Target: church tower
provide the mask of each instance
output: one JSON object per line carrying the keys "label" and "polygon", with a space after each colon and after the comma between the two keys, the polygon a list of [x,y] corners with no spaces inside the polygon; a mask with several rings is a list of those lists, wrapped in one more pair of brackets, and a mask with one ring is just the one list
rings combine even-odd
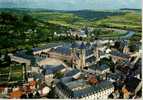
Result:
{"label": "church tower", "polygon": [[75,68],[75,62],[76,58],[75,60],[76,54],[76,43],[72,43],[71,48],[71,58],[72,56],[71,63],[71,67],[74,68]]}
{"label": "church tower", "polygon": [[124,44],[123,53],[128,54],[129,50],[128,45],[128,41],[126,40],[125,39]]}
{"label": "church tower", "polygon": [[96,63],[100,57],[99,53],[99,49],[98,46],[99,48],[98,40],[96,40],[96,44],[94,44],[94,54],[96,58]]}
{"label": "church tower", "polygon": [[79,48],[80,50],[80,63],[79,61],[80,65],[81,66],[79,66],[81,70],[86,66],[85,61],[85,51],[86,47],[84,43],[82,41],[82,43]]}

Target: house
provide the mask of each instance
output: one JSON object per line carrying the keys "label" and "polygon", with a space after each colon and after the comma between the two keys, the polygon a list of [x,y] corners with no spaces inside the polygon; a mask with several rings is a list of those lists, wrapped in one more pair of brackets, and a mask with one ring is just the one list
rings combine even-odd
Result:
{"label": "house", "polygon": [[51,65],[47,65],[43,70],[42,72],[44,76],[45,81],[47,85],[50,85],[51,83],[54,79],[54,75],[58,72],[63,72],[67,69],[62,65],[52,66],[53,65],[49,66]]}
{"label": "house", "polygon": [[84,30],[80,30],[79,37],[86,38],[88,36],[86,35]]}
{"label": "house", "polygon": [[108,65],[107,64],[104,64],[97,66],[96,73],[99,74],[103,74],[111,72],[110,71],[110,69]]}
{"label": "house", "polygon": [[30,70],[30,72],[32,67],[36,67],[38,62],[42,61],[43,60],[47,58],[45,57],[39,56],[35,56],[31,53],[27,52],[29,51],[23,50],[22,51],[18,51],[14,54],[9,54],[9,55],[11,59],[11,61],[13,61],[21,64],[25,64],[27,68],[27,70]]}
{"label": "house", "polygon": [[125,81],[125,87],[128,91],[130,94],[130,95],[134,95],[141,89],[142,85],[142,84],[141,80],[135,77],[127,77],[127,79]]}
{"label": "house", "polygon": [[100,64],[94,64],[90,66],[89,66],[87,71],[90,73],[95,74],[98,76],[100,76],[101,79],[105,80],[107,77],[107,73],[111,72],[110,71],[110,69],[108,65],[106,64],[98,65]]}
{"label": "house", "polygon": [[61,47],[62,45],[62,43],[52,43],[50,44],[42,44],[44,45],[40,48],[32,48],[32,51],[33,55],[40,55],[42,53],[46,53],[52,49],[53,48]]}
{"label": "house", "polygon": [[95,64],[88,67],[89,72],[99,74],[104,74],[110,72],[110,69],[108,65],[106,64],[98,65],[100,64]]}
{"label": "house", "polygon": [[46,86],[42,87],[42,88],[39,92],[42,97],[47,95],[50,91],[51,89],[47,86]]}
{"label": "house", "polygon": [[120,80],[121,77],[120,74],[115,73],[111,73],[113,74],[109,74],[107,77],[107,81],[108,80],[112,82],[115,82],[119,80]]}
{"label": "house", "polygon": [[24,93],[20,90],[16,90],[11,93],[10,94],[10,99],[20,99],[23,94]]}
{"label": "house", "polygon": [[129,55],[129,54],[124,53],[117,50],[113,50],[110,52],[110,56],[111,56],[114,63],[121,61],[128,60],[130,56]]}

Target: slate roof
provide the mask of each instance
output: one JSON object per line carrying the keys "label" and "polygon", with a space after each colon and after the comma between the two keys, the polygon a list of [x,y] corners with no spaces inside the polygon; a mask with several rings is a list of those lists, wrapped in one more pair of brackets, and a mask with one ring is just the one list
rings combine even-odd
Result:
{"label": "slate roof", "polygon": [[37,48],[32,48],[32,51],[35,52],[43,49]]}
{"label": "slate roof", "polygon": [[44,69],[42,73],[46,75],[51,74],[53,74],[53,72],[52,68],[47,68],[49,69]]}
{"label": "slate roof", "polygon": [[140,79],[133,77],[129,77],[125,80],[125,84],[128,90],[129,91],[134,92],[136,88],[139,84],[141,81]]}
{"label": "slate roof", "polygon": [[94,53],[92,49],[86,49],[86,56],[88,56]]}
{"label": "slate roof", "polygon": [[[73,86],[69,87],[69,84],[67,85],[64,84],[66,83],[60,82],[57,84],[58,89],[59,87],[61,91],[62,90],[63,93],[70,98],[76,98],[74,99],[79,98],[81,98],[92,94],[97,93],[101,91],[104,91],[105,90],[113,87],[112,83],[108,81],[103,81],[99,84],[95,85],[91,85],[86,87],[85,88],[73,91],[73,90],[69,88],[74,87],[76,87],[80,85],[83,85],[84,83],[84,81],[86,85],[86,82],[83,80],[77,80],[79,81],[75,81]],[[70,85],[72,85],[71,83]]]}
{"label": "slate roof", "polygon": [[86,48],[92,47],[91,46],[90,42],[87,42],[86,44]]}
{"label": "slate roof", "polygon": [[111,55],[122,57],[125,58],[129,58],[129,55],[121,52],[119,51],[113,51],[112,50]]}
{"label": "slate roof", "polygon": [[43,74],[37,74],[33,76],[34,78],[34,80],[39,79],[43,79],[44,78]]}
{"label": "slate roof", "polygon": [[85,81],[81,79],[81,80],[72,81],[65,84],[69,89],[78,88],[76,87],[82,86],[86,86],[87,85]]}
{"label": "slate roof", "polygon": [[80,72],[78,69],[74,69],[70,71],[66,73],[65,72],[65,77],[70,76],[72,76]]}
{"label": "slate roof", "polygon": [[87,60],[86,58],[86,62],[91,62],[89,63],[95,62],[96,58],[95,56],[93,56],[89,57]]}
{"label": "slate roof", "polygon": [[31,61],[32,65],[33,64],[39,61],[46,59],[46,57],[32,56],[34,55],[27,54],[24,52],[20,52],[22,51],[18,52],[15,54],[15,56],[23,58]]}
{"label": "slate roof", "polygon": [[99,66],[98,65],[97,70],[101,70],[102,71],[108,69],[109,67],[107,64],[103,64]]}
{"label": "slate roof", "polygon": [[109,74],[108,77],[112,79],[117,80],[121,78],[122,77],[118,74],[112,73],[114,74]]}
{"label": "slate roof", "polygon": [[71,48],[76,48],[77,46],[75,42],[71,44]]}
{"label": "slate roof", "polygon": [[59,65],[53,68],[54,73],[55,72],[57,72],[65,68],[63,65]]}
{"label": "slate roof", "polygon": [[96,70],[104,71],[105,70],[109,68],[110,67],[106,64],[98,65],[100,64],[95,64],[90,66],[89,65],[89,69]]}
{"label": "slate roof", "polygon": [[80,42],[82,43],[77,42],[73,42],[72,44],[71,42],[71,48],[80,48],[78,49],[85,48],[83,49],[95,48],[96,46],[96,44],[91,44],[90,42],[86,43]]}
{"label": "slate roof", "polygon": [[94,43],[92,46],[94,48],[98,47],[96,46],[98,45]]}
{"label": "slate roof", "polygon": [[88,67],[89,69],[96,70],[97,68],[97,66],[98,65],[94,64]]}
{"label": "slate roof", "polygon": [[128,40],[119,40],[120,44],[120,48],[122,49],[126,46],[128,46]]}
{"label": "slate roof", "polygon": [[48,66],[48,67],[44,69],[43,73],[48,74],[53,74],[65,68],[63,65],[59,65],[54,67]]}
{"label": "slate roof", "polygon": [[70,76],[66,76],[68,77],[64,77],[60,79],[61,82],[66,83],[76,80]]}
{"label": "slate roof", "polygon": [[70,48],[64,47],[59,47],[55,49],[55,52],[68,55],[69,53],[70,55]]}
{"label": "slate roof", "polygon": [[86,45],[82,42],[80,46],[79,45],[79,49],[85,49],[86,47]]}

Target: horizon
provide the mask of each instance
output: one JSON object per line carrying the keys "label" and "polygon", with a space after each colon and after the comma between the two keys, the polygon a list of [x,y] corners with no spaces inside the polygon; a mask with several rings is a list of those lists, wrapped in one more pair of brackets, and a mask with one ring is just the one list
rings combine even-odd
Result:
{"label": "horizon", "polygon": [[[55,0],[39,0],[41,1],[37,0],[4,0],[6,1],[0,0],[0,8],[8,8],[15,9],[13,8],[22,9],[22,8],[29,9],[37,9],[54,10],[63,10],[68,11],[72,10],[70,11],[77,10],[118,10],[123,8],[134,9],[141,9],[141,0],[127,0],[129,1],[121,0],[104,0],[100,1],[96,0],[84,0],[84,3],[83,0],[57,0],[59,1]],[[82,6],[81,4],[82,2]]]}
{"label": "horizon", "polygon": [[122,9],[126,9],[133,10],[131,9],[139,10],[143,10],[140,8],[126,8],[112,9],[94,9],[96,10],[92,9],[84,9],[70,10],[63,10],[55,9],[41,8],[20,8],[14,7],[12,8],[0,8],[1,9],[6,9],[13,10],[11,9],[20,10],[27,10],[25,9],[30,10],[43,10],[56,11],[117,11]]}

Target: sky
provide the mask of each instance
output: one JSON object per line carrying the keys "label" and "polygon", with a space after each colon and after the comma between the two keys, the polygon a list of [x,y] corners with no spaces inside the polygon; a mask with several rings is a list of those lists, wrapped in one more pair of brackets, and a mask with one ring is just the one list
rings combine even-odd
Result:
{"label": "sky", "polygon": [[129,8],[141,8],[141,0],[0,0],[0,8],[41,8],[48,9],[65,10],[77,10],[88,9],[92,10],[103,9],[112,9]]}

